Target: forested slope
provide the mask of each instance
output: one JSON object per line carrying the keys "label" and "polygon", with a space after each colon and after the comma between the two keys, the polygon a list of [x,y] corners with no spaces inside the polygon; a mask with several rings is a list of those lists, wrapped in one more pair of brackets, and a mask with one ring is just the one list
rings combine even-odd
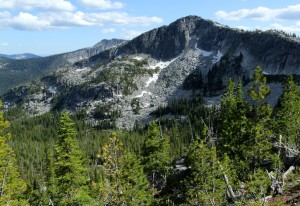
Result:
{"label": "forested slope", "polygon": [[[299,136],[300,91],[292,76],[286,79],[281,96],[276,107],[272,108],[264,99],[272,92],[266,84],[266,79],[259,66],[255,71],[249,88],[244,92],[242,85],[229,80],[227,89],[222,96],[220,105],[207,105],[201,96],[171,102],[153,113],[155,120],[143,129],[137,124],[132,131],[119,130],[101,121],[96,125],[86,120],[86,112],[82,110],[72,115],[65,113],[47,113],[41,116],[27,117],[19,107],[4,111],[4,117],[0,112],[0,158],[1,204],[28,205],[231,205],[266,205],[269,198],[270,204],[293,204],[297,198],[287,201],[279,198],[286,190],[290,190],[292,182],[294,188],[299,187],[297,180],[298,169],[293,167],[299,164],[298,154],[300,141]],[[269,195],[278,196],[271,202]],[[286,173],[287,169],[291,172],[295,172],[296,176]],[[10,121],[10,126],[4,119]]]}

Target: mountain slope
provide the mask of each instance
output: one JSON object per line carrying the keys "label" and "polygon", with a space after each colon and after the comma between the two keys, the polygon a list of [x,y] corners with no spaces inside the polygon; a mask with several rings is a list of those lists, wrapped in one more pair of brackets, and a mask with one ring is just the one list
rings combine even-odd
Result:
{"label": "mountain slope", "polygon": [[9,88],[22,83],[26,81],[31,80],[39,76],[60,68],[66,67],[78,61],[85,60],[92,56],[112,47],[119,45],[126,42],[125,40],[111,39],[113,40],[103,40],[94,46],[94,47],[82,49],[72,52],[50,56],[41,58],[27,59],[16,60],[14,59],[0,58],[0,95],[4,92]]}
{"label": "mountain slope", "polygon": [[[136,121],[145,122],[153,118],[148,114],[172,99],[188,98],[192,95],[201,94],[208,96],[219,95],[230,77],[237,82],[240,78],[246,86],[256,66],[260,66],[272,81],[277,75],[300,74],[300,43],[299,39],[287,35],[282,32],[274,31],[263,32],[259,31],[250,32],[232,28],[195,16],[190,16],[180,19],[169,25],[158,28],[145,33],[128,42],[96,54],[86,59],[76,62],[71,66],[58,68],[54,73],[36,81],[10,91],[3,96],[6,105],[10,106],[16,103],[25,103],[25,108],[29,113],[36,114],[54,110],[66,109],[74,111],[83,109],[87,111],[89,118],[97,124],[107,120],[122,128],[132,128]],[[281,90],[280,84],[272,83],[275,92],[271,94],[272,101],[275,102]]]}
{"label": "mountain slope", "polygon": [[134,39],[127,44],[118,49],[117,52],[111,53],[109,51],[99,54],[91,60],[101,59],[105,57],[113,58],[119,55],[139,53],[145,53],[156,59],[167,60],[174,58],[189,48],[193,49],[196,46],[202,50],[210,52],[214,52],[219,51],[224,54],[229,53],[232,55],[238,55],[241,53],[250,57],[245,64],[246,67],[252,67],[253,65],[260,65],[268,72],[275,74],[286,74],[295,73],[299,74],[300,70],[296,68],[300,62],[298,55],[300,51],[299,44],[299,38],[287,36],[283,32],[269,31],[265,32],[259,31],[250,32],[237,29],[233,29],[205,19],[195,16],[189,16],[178,20],[168,26],[164,26],[145,33]]}

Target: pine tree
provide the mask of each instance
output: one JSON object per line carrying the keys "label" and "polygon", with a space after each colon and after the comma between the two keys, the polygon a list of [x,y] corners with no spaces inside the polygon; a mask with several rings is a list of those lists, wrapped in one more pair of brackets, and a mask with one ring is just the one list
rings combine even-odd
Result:
{"label": "pine tree", "polygon": [[[20,178],[20,174],[17,170],[16,161],[14,152],[7,142],[11,138],[11,134],[5,134],[5,129],[9,127],[9,122],[4,120],[2,112],[0,112],[0,185],[0,205],[28,205],[28,203],[23,196],[23,195],[26,190],[26,185],[24,181]],[[2,103],[0,100],[0,108],[2,107]]]}
{"label": "pine tree", "polygon": [[138,160],[135,155],[125,151],[122,144],[117,137],[115,133],[113,133],[110,138],[108,144],[103,147],[103,153],[101,157],[103,162],[102,168],[103,172],[103,177],[98,187],[101,203],[105,205],[117,205],[115,206],[124,205],[150,205],[151,201],[151,196],[149,183],[146,177],[143,173],[143,168]]}
{"label": "pine tree", "polygon": [[249,96],[251,97],[253,108],[253,117],[256,122],[264,120],[268,120],[268,117],[270,117],[272,111],[270,105],[263,101],[270,93],[270,87],[266,85],[266,78],[263,74],[263,72],[260,67],[256,67],[253,74],[253,78],[251,87],[247,91]]}
{"label": "pine tree", "polygon": [[125,160],[125,163],[123,169],[122,176],[124,180],[127,180],[124,182],[126,190],[124,191],[125,201],[129,204],[125,204],[128,205],[134,206],[137,205],[149,205],[152,203],[152,199],[149,182],[146,177],[143,170],[143,167],[140,162],[137,158],[136,155],[128,152],[125,152],[124,156]]}
{"label": "pine tree", "polygon": [[269,161],[274,163],[275,157],[272,152],[272,146],[270,137],[271,135],[270,125],[272,109],[268,103],[264,101],[266,97],[270,94],[270,87],[266,85],[266,78],[263,74],[262,70],[258,67],[254,70],[252,86],[248,89],[248,93],[252,100],[251,111],[248,119],[250,125],[248,147],[244,147],[247,153],[246,157],[253,172],[254,170],[264,165]]}
{"label": "pine tree", "polygon": [[83,154],[80,150],[78,144],[74,139],[76,132],[74,128],[74,124],[70,118],[67,113],[62,113],[60,121],[60,128],[58,134],[59,139],[57,145],[55,145],[56,156],[55,157],[55,175],[57,179],[58,196],[59,200],[59,205],[70,205],[87,204],[91,201],[91,197],[87,193],[88,189],[87,184],[88,186],[87,166],[86,161]]}
{"label": "pine tree", "polygon": [[224,173],[222,169],[221,165],[217,157],[216,151],[216,147],[210,148],[201,141],[199,137],[196,137],[195,141],[190,145],[188,154],[185,161],[189,169],[189,174],[184,182],[185,188],[185,196],[186,200],[189,205],[221,205],[226,203],[226,195],[227,187],[224,181],[223,177]]}
{"label": "pine tree", "polygon": [[243,100],[243,94],[241,86],[239,86],[238,92],[235,92],[235,83],[229,80],[227,89],[224,95],[222,96],[220,114],[220,133],[218,139],[218,147],[221,149],[222,153],[226,153],[232,157],[239,154],[240,150],[239,145],[246,139],[244,138],[247,128],[247,119],[246,115],[247,109],[247,104]]}
{"label": "pine tree", "polygon": [[120,142],[115,133],[113,133],[110,138],[108,143],[102,149],[102,153],[101,158],[103,162],[102,168],[104,176],[100,182],[99,193],[100,191],[100,197],[103,205],[122,205],[122,198],[124,190],[121,180],[122,171],[122,167],[124,163],[122,143]]}
{"label": "pine tree", "polygon": [[58,200],[56,199],[58,195],[57,186],[58,185],[55,172],[54,156],[54,152],[50,147],[47,151],[46,156],[46,162],[47,166],[46,173],[46,192],[48,199],[48,203],[51,202],[57,202]]}
{"label": "pine tree", "polygon": [[298,148],[300,145],[300,92],[297,84],[293,81],[293,77],[291,75],[284,84],[283,93],[279,99],[277,108],[275,114],[276,123],[275,124],[275,129],[278,136],[281,135],[283,136],[282,142],[292,148]]}
{"label": "pine tree", "polygon": [[248,116],[247,114],[250,108],[248,104],[243,100],[243,93],[242,86],[241,82],[239,83],[236,91],[236,87],[233,81],[229,80],[227,89],[222,97],[221,104],[219,123],[219,127],[218,142],[217,147],[219,156],[223,157],[227,155],[229,156],[235,166],[235,170],[237,170],[240,177],[242,179],[246,177],[249,170],[249,164],[247,160],[247,150],[249,138],[249,130],[250,128]]}
{"label": "pine tree", "polygon": [[[166,177],[170,171],[170,147],[169,140],[161,135],[160,128],[154,121],[150,123],[148,131],[142,152],[143,160],[142,162],[144,166],[146,174],[151,181],[152,189],[156,188],[159,182],[158,180],[162,178],[162,183],[159,184],[163,186],[165,181],[166,181]],[[160,189],[162,188],[157,188]]]}

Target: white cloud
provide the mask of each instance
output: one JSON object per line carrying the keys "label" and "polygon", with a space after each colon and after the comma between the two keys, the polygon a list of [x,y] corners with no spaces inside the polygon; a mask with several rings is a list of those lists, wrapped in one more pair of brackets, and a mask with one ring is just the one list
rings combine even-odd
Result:
{"label": "white cloud", "polygon": [[23,10],[29,10],[38,9],[58,11],[71,11],[75,10],[75,8],[69,1],[61,0],[1,0],[0,3],[0,9],[7,9],[14,10],[18,9]]}
{"label": "white cloud", "polygon": [[36,16],[32,15],[28,13],[20,12],[19,15],[9,19],[7,19],[3,22],[8,26],[19,30],[31,30],[31,31],[35,30],[39,30],[50,29],[51,27],[51,26],[50,22],[43,20],[40,19]]}
{"label": "white cloud", "polygon": [[[161,18],[156,17],[138,16],[132,16],[125,12],[92,12],[88,10],[84,12],[76,9],[72,4],[70,0],[0,0],[0,29],[9,28],[13,28],[19,30],[28,30],[33,31],[37,30],[66,29],[75,26],[106,26],[106,25],[146,26],[164,22]],[[124,4],[116,0],[76,0],[88,7],[99,9],[115,9],[122,8]],[[111,29],[102,32],[116,32]]]}
{"label": "white cloud", "polygon": [[298,23],[295,25],[285,26],[278,23],[275,23],[269,26],[271,27],[269,28],[273,29],[282,30],[288,32],[295,33],[299,33],[300,31],[300,25],[297,25]]}
{"label": "white cloud", "polygon": [[143,33],[143,31],[131,30],[124,30],[123,38],[129,40],[130,40],[138,36]]}
{"label": "white cloud", "polygon": [[113,28],[108,28],[106,29],[102,29],[101,31],[103,34],[114,33],[117,31]]}
{"label": "white cloud", "polygon": [[120,9],[124,7],[124,4],[120,2],[113,2],[110,0],[78,0],[79,2],[85,6],[90,8],[106,10],[107,9]]}
{"label": "white cloud", "polygon": [[272,30],[276,29],[274,30],[284,31],[288,33],[295,33],[299,34],[300,32],[300,22],[298,22],[298,23],[287,26],[277,23],[270,24],[269,26],[263,26],[265,27],[258,26],[254,27],[242,26],[238,26],[235,28],[246,30],[253,31],[257,29],[263,31]]}
{"label": "white cloud", "polygon": [[267,21],[276,19],[285,20],[300,20],[300,4],[296,4],[298,5],[292,5],[284,8],[276,9],[272,9],[265,7],[260,7],[253,9],[242,9],[234,11],[228,12],[222,10],[215,13],[216,17],[223,20],[238,21],[242,19],[252,19],[256,20]]}
{"label": "white cloud", "polygon": [[74,12],[62,12],[64,11],[56,12],[44,12],[38,13],[34,15],[30,13],[26,12],[21,12],[17,15],[13,16],[8,12],[0,12],[0,28],[13,28],[19,30],[32,30],[30,31],[39,30],[62,29],[66,29],[75,26],[97,26],[114,25],[143,26],[147,26],[152,24],[161,23],[163,20],[157,17],[133,16],[123,12],[114,12],[92,13],[85,13],[80,11]]}
{"label": "white cloud", "polygon": [[91,26],[96,25],[88,20],[87,19],[86,14],[80,11],[76,12],[69,12],[53,13],[49,12],[47,13],[43,13],[39,15],[39,18],[44,20],[46,21],[55,28],[60,28],[64,29],[65,28],[69,28],[73,26]]}

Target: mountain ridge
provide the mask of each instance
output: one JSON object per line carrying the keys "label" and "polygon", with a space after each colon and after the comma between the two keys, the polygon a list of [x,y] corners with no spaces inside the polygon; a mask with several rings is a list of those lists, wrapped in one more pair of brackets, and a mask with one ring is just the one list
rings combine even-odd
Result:
{"label": "mountain ridge", "polygon": [[29,59],[34,58],[38,58],[42,57],[34,54],[28,53],[24,53],[22,54],[13,54],[9,55],[5,54],[0,54],[0,57],[2,57],[10,59],[17,59],[15,60],[22,59]]}
{"label": "mountain ridge", "polygon": [[92,47],[81,49],[75,51],[43,57],[31,59],[24,59],[16,60],[14,59],[0,58],[0,95],[9,88],[33,79],[50,72],[60,68],[70,66],[76,62],[79,61],[85,60],[94,55],[104,50],[112,47],[126,42],[126,40],[114,39],[110,40],[102,40]]}
{"label": "mountain ridge", "polygon": [[[195,16],[189,16],[177,20],[169,25],[160,27],[149,31],[129,41],[101,52],[62,68],[56,68],[55,72],[36,81],[10,91],[2,97],[8,107],[21,102],[30,114],[39,114],[54,110],[66,109],[70,111],[86,110],[89,119],[93,119],[95,125],[106,120],[115,123],[117,127],[131,129],[136,122],[147,122],[153,118],[150,113],[174,99],[189,98],[194,95],[205,95],[210,100],[217,101],[229,78],[235,81],[242,80],[244,85],[248,84],[255,67],[261,66],[265,74],[269,75],[273,92],[270,96],[270,100],[275,104],[281,89],[280,83],[272,81],[273,76],[280,75],[300,74],[300,40],[279,31],[246,31],[227,27],[212,21]],[[108,108],[108,113],[100,115],[102,119],[96,119],[99,108]],[[121,115],[112,119],[109,114],[116,112]]]}

